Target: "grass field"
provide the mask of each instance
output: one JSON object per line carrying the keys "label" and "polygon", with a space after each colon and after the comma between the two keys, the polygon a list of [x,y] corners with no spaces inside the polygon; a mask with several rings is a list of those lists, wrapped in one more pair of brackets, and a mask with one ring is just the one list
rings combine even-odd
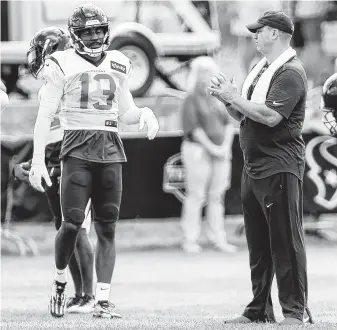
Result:
{"label": "grass field", "polygon": [[[244,250],[234,255],[226,255],[208,250],[199,255],[185,255],[176,249],[158,250],[153,251],[127,252],[119,252],[113,282],[111,299],[123,316],[123,320],[96,320],[90,315],[67,315],[62,319],[52,319],[47,310],[47,302],[53,274],[53,256],[25,257],[2,256],[2,297],[1,306],[2,329],[82,329],[223,329],[280,329],[279,324],[267,325],[263,324],[234,326],[224,324],[224,320],[240,314],[251,298],[247,251]],[[335,246],[312,245],[308,247],[309,303],[316,321],[315,325],[306,326],[312,329],[337,329],[337,275]],[[277,320],[283,320],[277,297],[276,286],[273,286],[273,298]],[[70,295],[73,291],[72,283],[67,290]]]}

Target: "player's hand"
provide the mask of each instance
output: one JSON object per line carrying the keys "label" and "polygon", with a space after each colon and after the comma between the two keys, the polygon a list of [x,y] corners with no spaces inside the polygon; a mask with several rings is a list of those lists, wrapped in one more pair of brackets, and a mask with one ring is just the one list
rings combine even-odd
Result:
{"label": "player's hand", "polygon": [[23,181],[29,183],[29,175],[30,163],[26,162],[27,163],[22,163],[14,165],[13,172],[15,178],[21,181]]}
{"label": "player's hand", "polygon": [[147,136],[149,140],[150,140],[154,139],[159,129],[159,124],[157,119],[153,112],[150,108],[146,107],[145,107],[141,109],[141,114],[139,124],[139,130],[143,129],[145,123],[147,126]]}
{"label": "player's hand", "polygon": [[42,179],[45,181],[46,185],[50,187],[52,184],[46,167],[45,164],[39,164],[33,163],[30,170],[29,175],[29,181],[32,187],[37,190],[41,192],[45,191],[42,185]]}

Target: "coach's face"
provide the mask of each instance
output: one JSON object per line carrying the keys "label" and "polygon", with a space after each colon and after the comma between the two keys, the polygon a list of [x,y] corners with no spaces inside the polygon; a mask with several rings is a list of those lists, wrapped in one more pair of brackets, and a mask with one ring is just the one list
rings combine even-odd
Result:
{"label": "coach's face", "polygon": [[272,47],[275,37],[274,29],[267,26],[264,26],[256,31],[254,35],[254,40],[258,51],[265,55],[269,53]]}

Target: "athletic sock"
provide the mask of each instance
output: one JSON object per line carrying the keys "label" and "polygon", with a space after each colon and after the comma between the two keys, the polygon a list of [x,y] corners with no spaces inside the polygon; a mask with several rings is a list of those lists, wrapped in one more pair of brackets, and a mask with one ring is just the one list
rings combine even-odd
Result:
{"label": "athletic sock", "polygon": [[107,283],[97,282],[96,286],[95,303],[96,303],[99,301],[107,301],[109,300],[111,284],[109,283]]}
{"label": "athletic sock", "polygon": [[54,280],[61,283],[66,283],[67,281],[67,279],[68,267],[64,268],[66,269],[60,270],[55,267],[55,273]]}

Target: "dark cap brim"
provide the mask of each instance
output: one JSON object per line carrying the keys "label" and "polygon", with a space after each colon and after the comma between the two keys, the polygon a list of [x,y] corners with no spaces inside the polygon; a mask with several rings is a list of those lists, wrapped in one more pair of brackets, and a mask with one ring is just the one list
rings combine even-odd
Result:
{"label": "dark cap brim", "polygon": [[253,23],[246,26],[249,31],[253,33],[256,33],[257,30],[265,26],[265,25],[255,22],[257,23]]}

